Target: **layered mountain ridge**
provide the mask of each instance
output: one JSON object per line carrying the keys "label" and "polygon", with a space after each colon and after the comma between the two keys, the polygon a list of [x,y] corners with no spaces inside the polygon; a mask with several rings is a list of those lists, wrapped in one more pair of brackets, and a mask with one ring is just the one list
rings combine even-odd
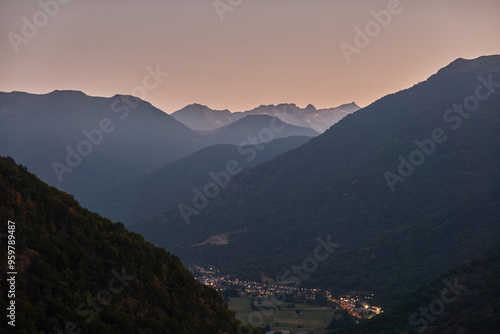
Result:
{"label": "layered mountain ridge", "polygon": [[202,138],[184,125],[147,102],[126,96],[118,95],[112,98],[90,97],[80,92],[70,91],[55,91],[49,94],[37,95],[22,93],[0,93],[0,154],[14,157],[46,182],[61,189],[72,193],[79,198],[84,198],[95,191],[121,182],[128,179],[143,176],[186,155],[206,146]]}
{"label": "layered mountain ridge", "polygon": [[[343,119],[327,131],[304,145],[242,173],[218,197],[213,199],[187,226],[179,209],[174,207],[154,217],[137,223],[132,227],[154,243],[173,250],[188,264],[207,264],[241,276],[259,276],[262,272],[279,280],[289,267],[299,265],[314,249],[317,236],[331,235],[333,242],[344,245],[308,279],[309,283],[342,291],[374,291],[383,303],[391,301],[442,274],[444,269],[480,255],[500,242],[500,231],[497,222],[500,215],[500,164],[498,152],[500,145],[500,56],[489,56],[471,60],[454,62],[425,81],[405,90],[387,96]],[[227,245],[219,246],[213,245],[195,246],[211,236],[245,228],[245,233],[232,234]],[[454,105],[463,105],[462,110],[454,111]],[[482,98],[474,97],[479,90]]]}
{"label": "layered mountain ridge", "polygon": [[[73,194],[85,206],[91,205],[91,201],[97,193],[147,175],[203,148],[217,144],[252,145],[287,136],[317,136],[317,132],[309,128],[303,128],[285,123],[276,118],[265,115],[246,117],[213,131],[194,131],[149,103],[130,96],[116,95],[110,98],[92,97],[77,91],[55,91],[48,94],[31,94],[19,92],[0,93],[0,154],[12,157],[29,168],[44,181],[53,186]],[[275,122],[277,131],[271,131]]]}
{"label": "layered mountain ridge", "polygon": [[285,138],[277,139],[258,145],[250,145],[247,140],[246,145],[218,144],[200,150],[166,166],[148,175],[108,189],[104,191],[96,193],[87,203],[90,209],[97,211],[113,220],[129,224],[135,221],[152,215],[170,206],[176,206],[187,198],[194,198],[196,189],[203,189],[205,185],[213,181],[213,175],[225,171],[229,162],[233,161],[237,163],[239,171],[259,164],[283,153],[306,143],[311,137],[292,136]]}
{"label": "layered mountain ridge", "polygon": [[249,115],[266,115],[275,117],[286,123],[296,126],[310,128],[321,134],[345,116],[358,110],[359,108],[354,102],[333,108],[321,109],[316,109],[311,103],[303,109],[292,103],[284,103],[276,105],[263,105],[247,111],[231,113],[229,110],[213,110],[204,105],[196,104],[189,105],[178,111],[170,114],[175,118],[193,130],[204,131],[214,130],[221,127],[236,121]]}

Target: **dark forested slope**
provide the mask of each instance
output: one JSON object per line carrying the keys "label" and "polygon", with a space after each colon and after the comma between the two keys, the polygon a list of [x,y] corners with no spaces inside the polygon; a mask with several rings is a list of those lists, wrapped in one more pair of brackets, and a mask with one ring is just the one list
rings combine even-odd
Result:
{"label": "dark forested slope", "polygon": [[379,334],[437,333],[488,334],[497,334],[500,327],[500,247],[497,247],[486,255],[467,263],[454,268],[428,285],[415,291],[404,300],[385,312],[381,315],[341,332],[345,334],[360,334],[364,333]]}
{"label": "dark forested slope", "polygon": [[[3,314],[1,318],[1,330],[12,329],[11,333],[80,333],[135,333],[236,333],[239,324],[215,291],[198,283],[182,265],[178,258],[144,241],[142,237],[124,229],[123,224],[116,224],[84,209],[69,195],[46,185],[9,158],[0,158],[0,220],[2,228],[0,257],[2,269],[7,267],[7,240],[15,240],[15,268],[16,272],[15,298],[8,297],[5,272],[2,273],[0,306],[4,314],[11,300],[15,300],[15,328],[5,323],[11,320]],[[7,233],[9,224],[15,226],[14,239]]]}

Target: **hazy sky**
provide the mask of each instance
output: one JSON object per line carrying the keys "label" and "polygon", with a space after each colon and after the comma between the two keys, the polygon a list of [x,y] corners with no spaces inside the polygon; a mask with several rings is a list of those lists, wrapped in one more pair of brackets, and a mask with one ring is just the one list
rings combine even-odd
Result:
{"label": "hazy sky", "polygon": [[[146,93],[145,99],[157,107],[169,113],[195,102],[217,109],[246,110],[262,104],[294,103],[304,108],[309,102],[322,109],[354,101],[362,107],[385,95],[411,86],[425,79],[458,57],[471,58],[489,54],[500,54],[500,0],[403,0],[396,6],[397,0],[191,0],[58,0],[66,4],[54,5],[56,0],[27,1],[13,0],[0,0],[0,91],[24,91],[32,93],[47,93],[54,90],[80,90],[89,95],[110,97],[116,94]],[[145,76],[157,66],[169,76],[158,76],[159,82]],[[360,37],[355,44],[356,27],[369,29],[369,42]],[[375,21],[372,11],[392,14],[380,16],[382,24]],[[351,57],[345,56],[340,45],[350,45]],[[151,90],[141,90],[141,86]]]}

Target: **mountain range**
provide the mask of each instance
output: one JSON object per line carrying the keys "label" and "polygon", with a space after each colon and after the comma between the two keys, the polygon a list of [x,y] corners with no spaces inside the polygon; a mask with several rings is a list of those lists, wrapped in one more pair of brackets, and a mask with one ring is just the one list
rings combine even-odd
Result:
{"label": "mountain range", "polygon": [[[500,54],[469,60],[459,58],[415,86],[386,96],[359,110],[354,103],[322,112],[311,105],[303,109],[293,105],[263,106],[247,112],[216,111],[200,105],[190,105],[170,116],[145,101],[119,94],[111,98],[91,97],[76,91],[56,91],[48,94],[0,93],[0,155],[10,155],[23,165],[17,165],[11,158],[0,158],[0,218],[5,232],[10,221],[16,222],[19,314],[20,333],[62,331],[68,322],[87,332],[236,333],[240,324],[214,291],[200,285],[181,264],[211,267],[241,279],[266,280],[330,290],[337,294],[357,291],[374,293],[374,302],[388,310],[383,315],[346,331],[380,333],[418,332],[424,324],[421,317],[409,323],[414,313],[432,304],[444,286],[463,284],[463,298],[446,305],[439,319],[424,318],[428,332],[494,333],[497,313],[498,249],[500,242]],[[101,299],[103,307],[82,309],[78,305],[98,294],[121,269],[131,273],[130,290]],[[86,207],[127,224],[128,229],[80,206],[73,195]],[[48,186],[27,171],[25,166],[45,182],[67,192]],[[96,316],[86,323],[81,314]],[[4,293],[0,306],[8,307]],[[8,254],[1,248],[2,261]]]}
{"label": "mountain range", "polygon": [[[221,171],[225,171],[228,163],[232,161],[236,162],[240,171],[247,168],[252,167],[299,146],[311,139],[310,137],[291,136],[286,138],[276,139],[261,145],[244,145],[240,146],[229,144],[220,144],[207,147],[168,165],[148,175],[94,194],[87,202],[89,208],[98,212],[113,220],[129,224],[135,221],[152,215],[169,206],[175,206],[187,198],[195,196],[195,192],[212,182]],[[230,182],[228,178],[224,183]]]}
{"label": "mountain range", "polygon": [[[344,118],[324,133],[301,146],[240,174],[217,196],[195,207],[193,201],[186,201],[183,207],[173,207],[153,217],[139,221],[130,227],[147,239],[180,255],[185,264],[209,265],[242,277],[259,277],[263,273],[277,280],[290,281],[301,275],[312,285],[327,287],[337,291],[373,291],[381,303],[391,302],[444,273],[445,269],[482,254],[500,242],[500,173],[500,116],[500,56],[487,56],[472,60],[458,59],[424,81],[408,89],[387,96]],[[328,237],[332,244],[342,245],[325,263],[309,268],[319,237]],[[204,242],[211,237],[230,233],[226,244],[221,245]],[[295,268],[300,274],[291,275],[288,268]],[[191,224],[185,225],[186,214]],[[303,270],[314,270],[310,275]]]}
{"label": "mountain range", "polygon": [[316,109],[313,105],[309,104],[306,108],[302,109],[294,104],[262,105],[254,109],[242,112],[231,112],[228,110],[213,110],[204,105],[196,104],[192,104],[187,106],[182,109],[171,114],[176,119],[192,129],[200,131],[207,131],[216,129],[229,124],[249,115],[266,115],[276,117],[285,123],[298,126],[311,128],[317,132],[322,133],[331,126],[347,115],[358,110],[359,108],[354,102],[349,104],[345,104],[335,108],[321,109]]}
{"label": "mountain range", "polygon": [[20,163],[26,166],[45,182],[62,190],[70,192],[80,199],[90,196],[96,191],[149,173],[206,146],[202,138],[181,123],[146,102],[126,96],[115,96],[111,98],[90,97],[78,91],[55,91],[44,95],[37,95],[18,92],[8,93],[0,93],[0,154],[13,157]]}
{"label": "mountain range", "polygon": [[211,143],[228,144],[248,145],[264,143],[272,140],[276,138],[284,138],[292,136],[297,136],[314,137],[320,134],[308,127],[302,127],[288,124],[274,117],[266,115],[248,115],[225,126],[209,131],[196,131]]}
{"label": "mountain range", "polygon": [[134,179],[144,177],[161,168],[203,148],[218,144],[251,145],[289,136],[317,136],[316,131],[282,122],[278,119],[267,115],[250,115],[212,131],[195,131],[145,101],[130,96],[118,95],[111,98],[91,97],[77,91],[55,91],[48,94],[39,95],[20,92],[0,93],[0,155],[15,157],[18,162],[27,166],[46,183],[71,193],[85,206],[90,205],[90,200],[98,193],[112,187],[127,183]]}

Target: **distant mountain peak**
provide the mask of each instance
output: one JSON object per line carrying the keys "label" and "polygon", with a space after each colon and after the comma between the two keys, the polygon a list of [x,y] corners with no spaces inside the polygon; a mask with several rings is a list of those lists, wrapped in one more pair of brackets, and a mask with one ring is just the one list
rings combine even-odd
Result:
{"label": "distant mountain peak", "polygon": [[206,131],[215,129],[228,124],[232,122],[234,115],[228,109],[222,110],[214,110],[204,105],[197,103],[193,103],[171,114],[172,117],[181,122],[190,128],[197,131]]}
{"label": "distant mountain peak", "polygon": [[311,104],[308,104],[305,109],[307,111],[315,111],[317,110],[315,106]]}
{"label": "distant mountain peak", "polygon": [[[466,114],[452,106],[461,102],[465,107],[479,86],[478,76],[491,77],[494,82],[500,81],[500,56],[468,60],[458,60],[444,71],[412,87],[384,97],[346,118],[306,144],[250,169],[237,176],[210,206],[181,231],[182,214],[175,208],[150,221],[148,226],[137,231],[179,255],[185,263],[209,264],[229,273],[268,274],[279,279],[283,268],[294,266],[317,246],[317,236],[328,236],[342,242],[342,256],[336,257],[334,266],[320,266],[308,284],[316,282],[336,291],[370,290],[383,302],[394,301],[431,278],[436,277],[453,265],[481,254],[500,240],[499,216],[500,210],[498,144],[500,140],[500,90],[491,88],[491,94],[474,107],[475,113]],[[230,242],[223,247],[190,248],[185,246],[202,242],[210,236],[247,227],[244,234],[232,235]],[[162,229],[156,227],[163,222],[167,222]],[[443,141],[433,136],[441,133]],[[370,273],[368,281],[364,273]]]}
{"label": "distant mountain peak", "polygon": [[205,105],[204,105],[197,103],[193,103],[187,106],[186,107],[186,108],[190,107],[191,108],[206,109],[210,109]]}
{"label": "distant mountain peak", "polygon": [[176,119],[192,129],[198,131],[204,131],[213,130],[222,127],[238,120],[248,115],[268,115],[277,118],[286,123],[297,126],[311,128],[317,132],[322,133],[345,116],[360,109],[354,102],[336,108],[318,109],[313,104],[308,104],[305,108],[301,108],[293,103],[285,103],[265,105],[264,104],[247,111],[231,113],[229,110],[213,110],[205,106],[198,104],[191,104],[171,114]]}
{"label": "distant mountain peak", "polygon": [[352,112],[356,111],[360,109],[362,109],[354,102],[350,102],[352,103],[343,104],[337,107],[336,109],[344,110]]}
{"label": "distant mountain peak", "polygon": [[88,97],[88,95],[81,91],[77,90],[55,90],[51,92],[46,95],[60,95],[71,96]]}
{"label": "distant mountain peak", "polygon": [[351,102],[351,103],[344,104],[339,106],[338,108],[347,107],[352,107],[350,106],[360,108],[355,102]]}
{"label": "distant mountain peak", "polygon": [[176,113],[187,110],[190,111],[199,111],[218,112],[231,112],[227,109],[221,110],[212,109],[209,107],[205,105],[197,103],[194,103],[190,104],[180,110],[175,112]]}
{"label": "distant mountain peak", "polygon": [[458,58],[452,62],[447,66],[438,71],[438,75],[439,74],[450,72],[461,72],[463,73],[477,71],[487,67],[489,68],[492,64],[498,64],[500,61],[500,55],[491,55],[489,56],[482,56],[474,59],[470,59]]}
{"label": "distant mountain peak", "polygon": [[[294,103],[281,103],[276,106],[277,107],[296,107],[298,106]],[[270,105],[273,106],[275,105]]]}
{"label": "distant mountain peak", "polygon": [[245,111],[247,112],[255,110],[263,109],[276,108],[280,108],[293,107],[298,108],[296,104],[292,103],[280,103],[278,104],[273,104],[265,105],[263,104],[257,107],[252,109],[253,110]]}

